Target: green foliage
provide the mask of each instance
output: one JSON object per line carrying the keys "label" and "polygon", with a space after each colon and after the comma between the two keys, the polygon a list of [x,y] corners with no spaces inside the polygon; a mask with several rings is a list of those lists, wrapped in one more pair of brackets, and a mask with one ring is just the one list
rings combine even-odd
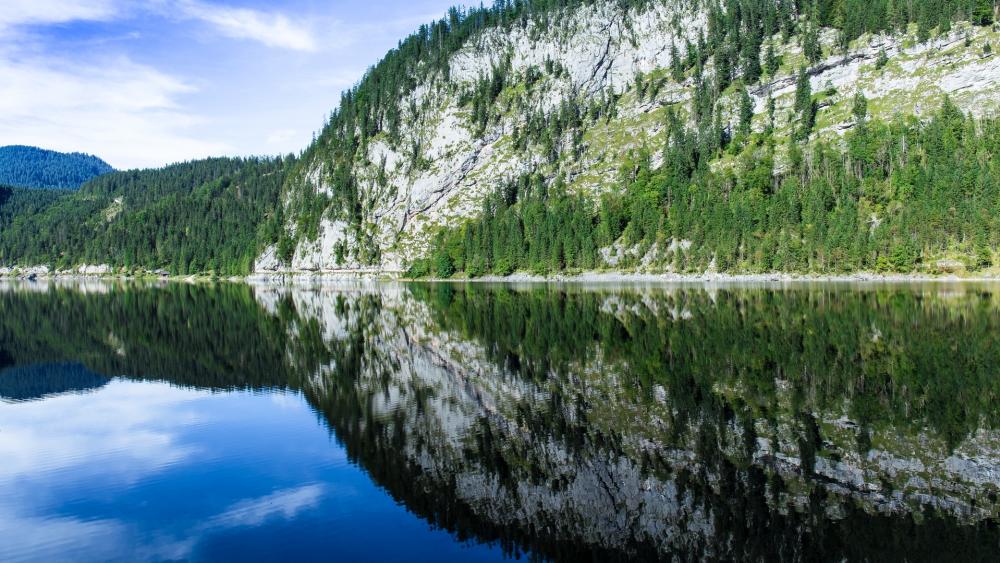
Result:
{"label": "green foliage", "polygon": [[854,116],[856,125],[862,125],[867,117],[867,99],[863,94],[862,90],[858,89],[853,99],[852,106],[852,115]]}
{"label": "green foliage", "polygon": [[279,242],[282,220],[278,198],[286,169],[292,159],[211,159],[175,165],[158,170],[116,172],[94,179],[76,192],[59,196],[50,201],[33,204],[30,211],[16,213],[0,232],[0,263],[25,265],[50,264],[56,267],[69,267],[85,263],[129,268],[164,269],[176,274],[204,273],[245,274],[251,270],[254,258],[264,244]]}
{"label": "green foliage", "polygon": [[817,108],[812,96],[810,80],[805,67],[801,66],[798,72],[796,82],[796,88],[794,96],[794,109],[799,115],[799,121],[794,134],[794,138],[801,141],[807,139],[814,125]]}
{"label": "green foliage", "polygon": [[71,190],[15,188],[0,185],[0,234],[14,226],[16,221],[24,221],[26,217],[39,213],[55,202],[71,194]]}
{"label": "green foliage", "polygon": [[62,153],[26,146],[0,146],[0,184],[28,188],[45,188],[74,189],[93,178],[113,171],[112,167],[97,157],[80,153]]}
{"label": "green foliage", "polygon": [[752,100],[745,88],[740,87],[739,94],[738,111],[739,117],[738,134],[742,137],[747,137],[751,131],[752,120],[754,113],[754,108]]}
{"label": "green foliage", "polygon": [[432,271],[439,277],[448,277],[457,269],[473,277],[488,273],[504,275],[520,270],[544,273],[572,268],[590,268],[596,265],[598,221],[593,212],[593,205],[584,197],[567,193],[559,182],[547,187],[539,174],[526,174],[487,197],[481,217],[457,229],[450,229],[438,237],[432,257],[433,267],[417,262],[411,269],[411,273]]}
{"label": "green foliage", "polygon": [[819,62],[822,58],[822,50],[819,41],[817,25],[811,23],[806,25],[806,29],[802,40],[803,44],[802,46],[803,52],[809,62],[813,64]]}
{"label": "green foliage", "polygon": [[875,62],[876,69],[881,70],[887,65],[889,60],[887,55],[884,49],[880,49],[876,58],[876,64]]}
{"label": "green foliage", "polygon": [[[452,250],[455,268],[468,273],[546,272],[601,267],[596,250],[618,243],[624,248],[637,247],[640,252],[622,255],[616,267],[636,267],[649,248],[659,248],[654,265],[682,271],[701,271],[712,265],[725,272],[789,271],[812,272],[847,272],[861,270],[908,272],[928,266],[932,257],[958,252],[980,268],[991,266],[1000,238],[1000,122],[991,118],[974,122],[947,100],[927,123],[908,118],[891,123],[871,121],[847,134],[847,150],[818,142],[806,152],[793,144],[789,171],[775,175],[771,140],[765,135],[755,135],[739,157],[737,170],[712,171],[697,132],[683,129],[672,119],[662,165],[653,171],[648,155],[623,164],[620,185],[598,201],[565,192],[558,180],[548,187],[540,176],[525,176],[490,197],[481,217],[445,232],[438,241]],[[679,239],[691,241],[690,249],[666,248]]]}
{"label": "green foliage", "polygon": [[[915,432],[931,431],[953,447],[986,423],[992,427],[1000,422],[994,403],[1000,388],[994,365],[1000,360],[1000,320],[996,292],[968,291],[946,298],[931,292],[885,287],[876,290],[844,291],[833,287],[776,291],[769,289],[680,290],[670,293],[616,291],[610,312],[606,292],[564,290],[525,291],[472,285],[457,286],[447,302],[434,301],[417,286],[413,293],[431,305],[446,330],[478,339],[493,361],[514,366],[520,376],[550,386],[578,381],[584,366],[594,365],[594,373],[605,374],[622,365],[625,382],[615,387],[654,402],[652,388],[659,386],[670,389],[672,420],[731,420],[734,412],[753,418],[805,412],[845,412],[854,421],[873,430],[888,424]],[[669,322],[666,311],[691,310],[691,317],[683,323]],[[728,411],[727,417],[702,416],[702,409]],[[633,412],[642,413],[657,406],[637,405]],[[782,402],[792,388],[792,405]]]}
{"label": "green foliage", "polygon": [[773,77],[776,73],[781,65],[781,58],[775,53],[774,41],[768,41],[768,45],[765,54],[765,71],[769,77]]}

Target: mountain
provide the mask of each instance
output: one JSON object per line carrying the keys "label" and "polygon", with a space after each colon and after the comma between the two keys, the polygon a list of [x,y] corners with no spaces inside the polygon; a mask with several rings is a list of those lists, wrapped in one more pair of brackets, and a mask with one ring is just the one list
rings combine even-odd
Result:
{"label": "mountain", "polygon": [[[997,10],[991,0],[923,0],[905,3],[888,0],[518,0],[489,8],[455,9],[401,41],[348,92],[301,158],[274,163],[241,177],[240,190],[176,180],[176,169],[110,174],[0,234],[0,264],[67,266],[102,263],[117,267],[217,273],[352,272],[446,276],[605,269],[654,272],[992,272],[1000,263],[1000,129],[993,116],[1000,107]],[[211,204],[244,206],[248,190],[256,198],[231,218],[204,211]],[[125,184],[143,203],[110,195]],[[189,234],[210,224],[212,245]],[[200,249],[196,260],[181,249]]]}
{"label": "mountain", "polygon": [[790,1],[735,0],[697,1],[502,2],[494,8],[453,11],[400,43],[349,92],[290,177],[284,196],[285,235],[256,262],[257,271],[327,271],[345,269],[448,275],[601,268],[679,272],[841,271],[935,271],[992,267],[998,242],[997,131],[991,116],[1000,103],[996,93],[1000,75],[993,3],[937,0],[908,3],[852,0]]}
{"label": "mountain", "polygon": [[[295,160],[290,158],[215,158],[177,164],[159,169],[115,172],[93,179],[78,190],[53,199],[28,210],[26,206],[51,190],[16,190],[6,206],[0,197],[0,265],[45,265],[63,270],[88,265],[87,271],[162,269],[178,274],[196,273],[239,274],[248,272],[264,241],[276,237],[268,232],[277,229],[281,220],[278,202],[286,168]],[[3,210],[21,200],[20,210]]]}
{"label": "mountain", "polygon": [[28,188],[56,188],[73,189],[78,188],[87,181],[95,177],[112,172],[113,168],[98,157],[81,153],[63,153],[27,146],[0,146],[0,184]]}
{"label": "mountain", "polygon": [[44,189],[16,188],[0,185],[0,239],[11,228],[18,217],[22,217],[22,221],[36,216],[41,213],[56,201],[72,193],[70,190],[56,189]]}

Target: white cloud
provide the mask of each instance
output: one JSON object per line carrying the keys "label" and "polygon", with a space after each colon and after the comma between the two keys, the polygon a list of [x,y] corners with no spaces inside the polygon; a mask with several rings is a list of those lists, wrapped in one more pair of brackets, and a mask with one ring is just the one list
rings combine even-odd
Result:
{"label": "white cloud", "polygon": [[[297,152],[309,143],[309,135],[338,102],[340,90],[357,82],[365,68],[427,17],[429,0],[407,8],[424,15],[387,18],[378,3],[362,8],[340,8],[290,11],[279,7],[240,7],[241,0],[0,0],[0,144],[29,144],[62,151],[81,151],[99,155],[117,168],[147,167],[210,156]],[[60,26],[83,21],[107,21],[99,26],[81,26],[81,33],[62,33]],[[244,43],[251,41],[271,48],[248,50]]]}
{"label": "white cloud", "polygon": [[120,556],[121,545],[126,545],[126,530],[122,524],[114,520],[84,520],[68,517],[37,517],[16,513],[0,512],[0,537],[4,538],[0,545],[0,561],[70,561],[66,554],[73,553],[72,561],[111,561]]}
{"label": "white cloud", "polygon": [[90,152],[106,158],[112,165],[122,168],[148,166],[231,152],[226,144],[198,139],[192,131],[200,120],[182,108],[177,98],[194,91],[193,87],[178,79],[147,66],[135,63],[125,57],[117,57],[87,64],[67,63],[40,55],[0,49],[0,144],[25,144],[42,146],[56,150]]}
{"label": "white cloud", "polygon": [[293,21],[283,14],[275,13],[266,13],[255,10],[214,5],[192,0],[183,0],[177,4],[183,15],[211,24],[226,36],[239,39],[250,39],[271,47],[276,47],[302,51],[315,51],[317,47],[316,41],[311,31],[304,25]]}
{"label": "white cloud", "polygon": [[[176,468],[193,462],[214,463],[219,452],[207,450],[184,435],[188,429],[206,424],[218,411],[218,395],[156,383],[116,379],[103,388],[86,395],[67,394],[41,400],[0,406],[0,539],[0,561],[117,560],[125,554],[136,560],[189,560],[199,542],[212,535],[228,529],[260,526],[276,520],[293,520],[307,511],[319,508],[331,489],[326,483],[306,483],[231,502],[201,518],[186,518],[145,531],[140,522],[61,513],[60,506],[68,489],[85,499],[97,482],[103,492],[128,490],[139,491]],[[289,400],[286,408],[297,406],[302,416],[312,417],[300,395],[281,393],[271,397]]]}
{"label": "white cloud", "polygon": [[5,0],[0,11],[0,30],[10,27],[25,25],[36,25],[55,24],[83,20],[104,20],[113,18],[118,12],[118,4],[113,0]]}

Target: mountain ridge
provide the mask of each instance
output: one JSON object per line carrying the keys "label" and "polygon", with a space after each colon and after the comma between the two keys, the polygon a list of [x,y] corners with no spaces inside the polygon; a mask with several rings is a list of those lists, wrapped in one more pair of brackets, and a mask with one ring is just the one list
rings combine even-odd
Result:
{"label": "mountain ridge", "polygon": [[[995,188],[1000,171],[993,115],[1000,107],[1000,60],[991,49],[1000,41],[992,3],[936,0],[906,4],[833,0],[810,3],[763,0],[591,0],[566,2],[521,1],[468,10],[456,9],[401,41],[349,91],[301,158],[283,163],[281,192],[252,212],[257,237],[238,236],[252,262],[214,259],[211,249],[191,266],[171,232],[188,232],[191,214],[161,213],[156,251],[136,260],[120,250],[135,241],[107,239],[115,248],[84,251],[48,234],[67,210],[55,205],[23,219],[25,228],[0,238],[0,260],[9,266],[42,262],[59,269],[93,263],[96,255],[113,261],[107,269],[269,275],[323,273],[458,276],[570,273],[593,270],[679,274],[788,272],[830,274],[861,271],[930,274],[960,271],[993,272],[999,245]],[[106,200],[72,240],[89,240],[140,210],[127,205],[112,214]],[[45,233],[44,251],[24,254],[18,238],[33,230]],[[197,190],[199,185],[176,185],[179,192]]]}
{"label": "mountain ridge", "polygon": [[[769,151],[775,179],[790,168],[790,146],[807,152],[819,139],[839,143],[844,132],[854,128],[854,93],[867,94],[867,119],[886,122],[911,115],[929,117],[947,96],[962,110],[981,116],[995,110],[1000,67],[988,49],[998,39],[993,28],[958,22],[929,25],[923,11],[905,17],[898,27],[847,35],[820,16],[798,12],[771,26],[772,33],[756,40],[756,71],[741,58],[747,47],[729,27],[725,11],[762,3],[744,2],[709,3],[643,2],[640,6],[598,1],[551,12],[539,20],[502,22],[471,35],[441,63],[426,63],[423,77],[397,105],[405,115],[398,127],[380,106],[352,107],[350,102],[370,93],[360,86],[345,96],[342,108],[302,159],[300,172],[291,176],[285,194],[286,235],[256,261],[256,272],[406,271],[418,257],[434,253],[441,230],[474,219],[483,209],[488,196],[524,174],[541,171],[543,184],[551,188],[560,178],[570,192],[589,195],[593,207],[606,192],[621,191],[620,166],[648,151],[652,170],[662,165],[667,108],[674,108],[680,121],[701,140],[708,134],[728,139],[702,155],[713,171],[736,167],[733,139],[740,119],[740,88],[749,93],[751,113],[745,138],[768,130],[769,98],[776,100]],[[631,264],[594,260],[589,267],[671,269],[664,253],[645,259],[655,236],[627,248],[601,247],[602,253],[641,253]],[[804,119],[795,99],[802,73],[812,89],[809,120]],[[768,26],[766,16],[737,16],[736,30]],[[661,246],[703,246],[682,236],[665,239]],[[951,253],[951,249],[928,251],[926,264]],[[800,121],[810,121],[810,130],[799,140]],[[720,57],[728,41],[738,57]],[[509,273],[491,263],[484,273]],[[567,106],[576,116],[559,123]],[[714,261],[704,258],[696,268],[705,269]],[[565,269],[565,261],[547,270]],[[377,71],[368,80],[382,80]]]}
{"label": "mountain ridge", "polygon": [[96,156],[79,152],[65,153],[24,145],[10,145],[0,147],[0,183],[15,187],[45,189],[76,189],[93,178],[114,171],[113,167]]}

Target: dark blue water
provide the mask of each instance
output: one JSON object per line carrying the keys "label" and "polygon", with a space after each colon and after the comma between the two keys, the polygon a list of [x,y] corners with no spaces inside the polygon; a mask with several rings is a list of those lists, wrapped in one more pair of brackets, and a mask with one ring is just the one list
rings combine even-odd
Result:
{"label": "dark blue water", "polygon": [[215,392],[179,388],[168,384],[115,379],[90,393],[55,396],[43,400],[0,405],[0,561],[221,560],[266,560],[333,559],[351,561],[469,560],[478,561],[502,559],[500,548],[457,540],[446,531],[434,529],[376,486],[363,469],[349,462],[344,451],[299,393],[283,391]]}
{"label": "dark blue water", "polygon": [[171,284],[165,285],[0,283],[0,561],[469,561],[513,559],[569,561],[1000,561],[1000,286],[973,284],[611,287],[364,284],[302,288]]}

